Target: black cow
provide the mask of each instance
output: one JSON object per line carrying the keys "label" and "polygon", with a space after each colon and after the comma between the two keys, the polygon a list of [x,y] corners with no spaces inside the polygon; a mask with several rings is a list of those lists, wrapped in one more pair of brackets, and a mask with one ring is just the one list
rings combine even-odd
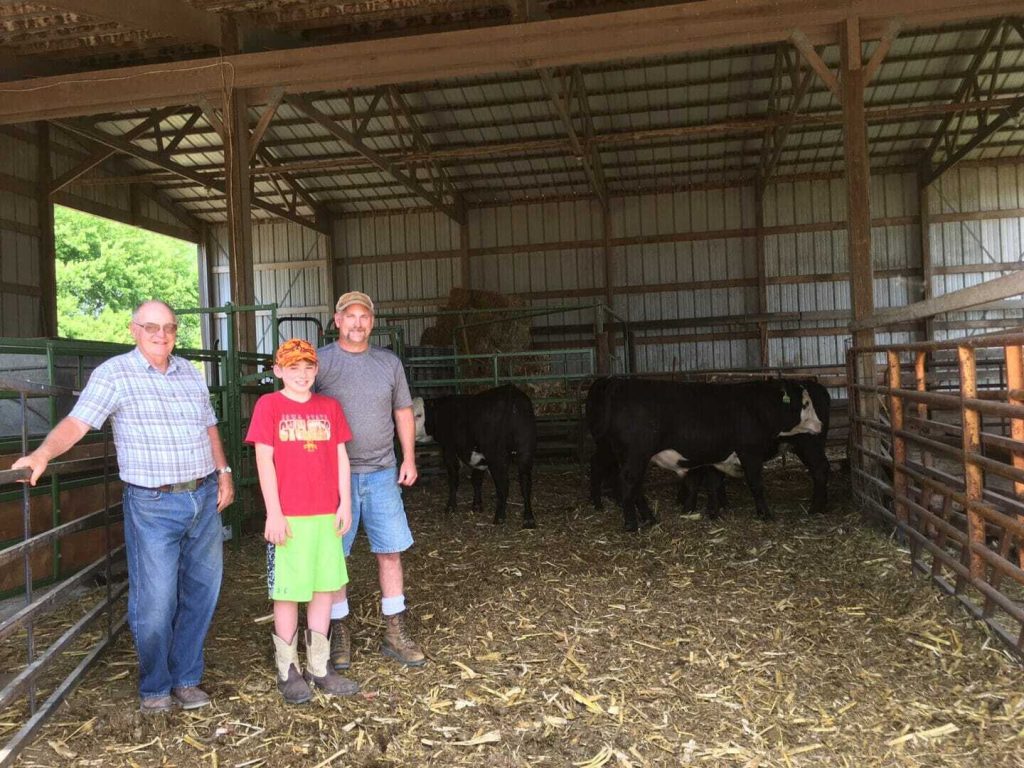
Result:
{"label": "black cow", "polygon": [[428,442],[433,438],[441,447],[449,485],[449,496],[446,511],[450,512],[455,510],[460,461],[471,468],[474,494],[473,511],[482,510],[482,484],[484,471],[489,471],[495,483],[497,503],[494,524],[504,522],[509,492],[509,468],[514,454],[524,506],[523,528],[532,528],[536,526],[531,504],[532,470],[536,446],[536,426],[533,408],[529,397],[515,386],[507,385],[471,395],[453,395],[430,399],[414,398],[414,410],[417,442]]}
{"label": "black cow", "polygon": [[800,433],[779,438],[781,443],[789,445],[810,473],[813,486],[810,513],[825,514],[828,502],[827,486],[830,466],[826,451],[826,446],[831,410],[831,397],[825,387],[818,382],[807,380],[797,382],[806,389],[811,398],[816,413],[821,423],[821,430],[817,433]]}
{"label": "black cow", "polygon": [[614,378],[597,380],[588,394],[587,421],[597,447],[591,481],[592,496],[599,499],[601,479],[593,472],[611,464],[618,467],[625,528],[631,531],[638,529],[637,510],[647,519],[654,519],[642,495],[642,481],[650,462],[683,476],[694,467],[710,465],[728,474],[745,476],[759,514],[766,519],[772,516],[765,500],[761,473],[763,463],[776,453],[780,438],[806,433],[819,433],[822,427],[807,387],[792,381],[762,381],[725,384],[686,383]]}
{"label": "black cow", "polygon": [[725,474],[713,466],[706,465],[697,467],[688,472],[682,479],[679,490],[679,500],[684,514],[691,514],[696,508],[699,494],[702,489],[706,494],[706,507],[705,515],[710,519],[717,519],[720,515],[720,511],[727,506],[727,499],[725,489]]}

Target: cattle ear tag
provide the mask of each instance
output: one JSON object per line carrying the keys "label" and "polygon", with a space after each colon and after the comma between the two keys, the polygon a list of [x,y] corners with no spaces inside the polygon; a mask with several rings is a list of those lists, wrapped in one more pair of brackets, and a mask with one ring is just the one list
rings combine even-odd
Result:
{"label": "cattle ear tag", "polygon": [[787,391],[784,390],[783,395],[782,402],[788,405],[791,401],[791,399]]}

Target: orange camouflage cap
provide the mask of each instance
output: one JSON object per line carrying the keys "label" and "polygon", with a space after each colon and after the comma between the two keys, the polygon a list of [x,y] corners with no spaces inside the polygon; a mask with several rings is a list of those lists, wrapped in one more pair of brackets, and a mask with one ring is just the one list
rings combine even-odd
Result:
{"label": "orange camouflage cap", "polygon": [[277,350],[275,357],[275,364],[283,367],[287,367],[303,361],[307,361],[317,365],[317,356],[316,349],[308,341],[298,338],[294,338],[281,343]]}

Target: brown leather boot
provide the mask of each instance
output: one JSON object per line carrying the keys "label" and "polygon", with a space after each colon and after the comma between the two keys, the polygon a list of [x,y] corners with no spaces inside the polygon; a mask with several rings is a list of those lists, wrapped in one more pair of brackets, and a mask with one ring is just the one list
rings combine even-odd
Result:
{"label": "brown leather boot", "polygon": [[384,617],[386,625],[381,644],[381,652],[385,655],[398,661],[405,666],[416,667],[424,666],[426,659],[424,653],[417,643],[408,635],[405,623],[405,611],[396,614]]}
{"label": "brown leather boot", "polygon": [[351,667],[351,636],[346,623],[343,619],[331,620],[329,635],[330,643],[330,662],[335,670],[345,670]]}
{"label": "brown leather boot", "polygon": [[277,671],[277,685],[286,702],[290,704],[301,704],[309,701],[312,696],[312,692],[298,668],[297,631],[289,643],[283,640],[273,632],[272,634],[275,650],[275,660]]}
{"label": "brown leather boot", "polygon": [[307,629],[305,635],[307,662],[305,675],[306,681],[329,695],[346,696],[355,694],[360,688],[357,683],[336,673],[329,662],[330,654],[330,644],[328,638],[324,635]]}

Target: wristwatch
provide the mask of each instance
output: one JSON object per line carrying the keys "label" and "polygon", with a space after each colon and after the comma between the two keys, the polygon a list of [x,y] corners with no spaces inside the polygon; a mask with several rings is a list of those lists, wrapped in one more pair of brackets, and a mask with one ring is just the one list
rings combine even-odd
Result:
{"label": "wristwatch", "polygon": [[216,469],[216,473],[220,476],[225,474],[230,475],[232,474],[232,468],[229,466],[224,466],[226,467]]}

